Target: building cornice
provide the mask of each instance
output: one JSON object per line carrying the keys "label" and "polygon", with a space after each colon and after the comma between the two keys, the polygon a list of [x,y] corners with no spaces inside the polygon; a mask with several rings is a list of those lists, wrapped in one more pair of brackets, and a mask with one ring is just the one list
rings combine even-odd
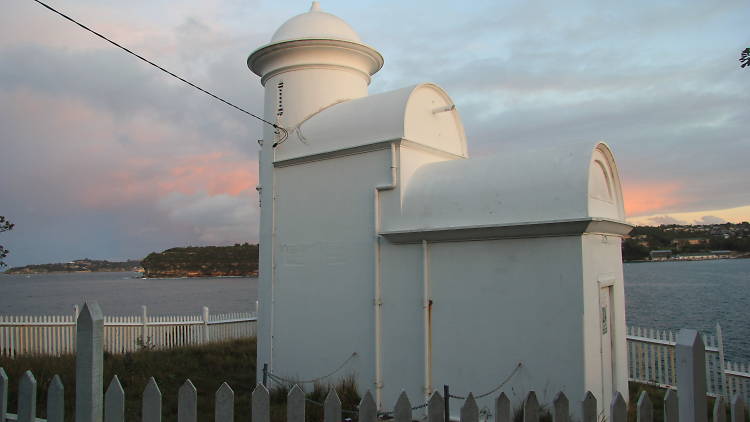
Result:
{"label": "building cornice", "polygon": [[378,233],[392,243],[400,244],[407,243],[418,243],[423,241],[434,242],[466,241],[500,239],[575,236],[586,234],[597,234],[622,236],[630,232],[633,226],[621,221],[599,218],[588,217],[579,219],[515,223],[511,224],[461,226],[453,227],[444,227],[424,229],[412,229],[388,231],[382,231]]}

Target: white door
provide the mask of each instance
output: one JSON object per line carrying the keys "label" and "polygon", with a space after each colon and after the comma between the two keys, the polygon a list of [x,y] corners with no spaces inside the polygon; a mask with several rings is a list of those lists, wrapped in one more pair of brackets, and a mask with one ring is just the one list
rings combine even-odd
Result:
{"label": "white door", "polygon": [[612,309],[611,286],[601,287],[599,296],[600,312],[600,316],[601,354],[602,376],[602,390],[603,408],[608,409],[614,392],[615,381],[613,372],[614,368],[613,361],[613,338],[614,338],[612,318]]}

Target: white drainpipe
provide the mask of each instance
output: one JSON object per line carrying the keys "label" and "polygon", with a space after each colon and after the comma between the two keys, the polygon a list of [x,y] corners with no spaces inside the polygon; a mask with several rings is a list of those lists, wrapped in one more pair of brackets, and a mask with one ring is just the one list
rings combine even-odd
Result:
{"label": "white drainpipe", "polygon": [[374,310],[375,330],[374,334],[375,338],[375,396],[377,407],[382,410],[382,390],[383,386],[382,367],[382,289],[381,266],[381,238],[379,234],[381,230],[380,201],[380,193],[383,191],[389,191],[395,189],[397,185],[398,176],[397,153],[395,143],[390,143],[390,162],[391,180],[390,184],[376,186],[374,193],[374,275]]}
{"label": "white drainpipe", "polygon": [[423,239],[422,244],[422,266],[423,288],[423,303],[424,325],[424,390],[425,402],[428,400],[432,392],[431,365],[432,361],[431,345],[432,325],[432,306],[431,289],[429,273],[429,245],[427,241]]}

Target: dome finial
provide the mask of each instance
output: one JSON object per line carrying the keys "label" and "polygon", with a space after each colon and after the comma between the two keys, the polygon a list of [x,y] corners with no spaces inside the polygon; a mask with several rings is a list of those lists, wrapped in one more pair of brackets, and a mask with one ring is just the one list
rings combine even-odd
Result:
{"label": "dome finial", "polygon": [[311,12],[316,11],[320,11],[320,3],[317,1],[313,1],[310,10]]}

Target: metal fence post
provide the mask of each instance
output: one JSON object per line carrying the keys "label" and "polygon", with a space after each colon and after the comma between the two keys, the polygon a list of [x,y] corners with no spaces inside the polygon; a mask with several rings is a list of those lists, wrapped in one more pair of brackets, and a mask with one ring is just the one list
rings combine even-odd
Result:
{"label": "metal fence post", "polygon": [[96,302],[84,304],[77,320],[76,337],[76,395],[75,422],[101,422],[103,414],[103,342],[104,320],[101,309]]}
{"label": "metal fence post", "polygon": [[141,330],[141,341],[143,346],[146,347],[148,344],[147,329],[148,319],[147,306],[142,304],[141,325],[142,323]]}
{"label": "metal fence post", "polygon": [[448,385],[444,385],[444,421],[446,422],[450,422],[450,398],[449,387]]}
{"label": "metal fence post", "polygon": [[686,329],[681,329],[677,335],[676,347],[677,369],[677,388],[679,396],[678,404],[679,408],[679,421],[684,422],[707,422],[706,381],[705,347],[701,336],[696,330]]}
{"label": "metal fence post", "polygon": [[262,378],[263,382],[262,382],[264,387],[267,387],[268,371],[268,364],[266,363],[263,364],[263,369]]}
{"label": "metal fence post", "polygon": [[203,342],[208,344],[209,340],[209,328],[208,324],[209,316],[209,309],[207,306],[203,306],[202,318],[203,320]]}

